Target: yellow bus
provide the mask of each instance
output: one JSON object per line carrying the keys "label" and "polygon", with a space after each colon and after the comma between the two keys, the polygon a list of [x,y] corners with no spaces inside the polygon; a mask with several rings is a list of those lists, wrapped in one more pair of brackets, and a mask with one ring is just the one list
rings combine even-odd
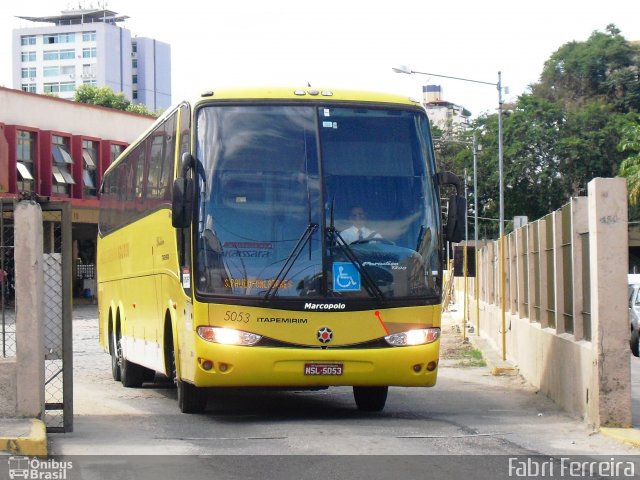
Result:
{"label": "yellow bus", "polygon": [[[222,89],[204,93],[194,102],[184,102],[164,114],[107,169],[101,190],[98,248],[98,287],[100,344],[111,356],[113,377],[128,387],[138,387],[159,372],[176,381],[179,409],[186,414],[205,410],[211,387],[239,387],[322,388],[351,385],[358,410],[379,411],[384,408],[389,386],[433,386],[436,382],[439,353],[443,241],[460,241],[465,204],[456,175],[437,172],[426,111],[416,102],[398,95],[307,88]],[[441,227],[440,185],[453,184],[457,191],[450,196],[447,226]]]}

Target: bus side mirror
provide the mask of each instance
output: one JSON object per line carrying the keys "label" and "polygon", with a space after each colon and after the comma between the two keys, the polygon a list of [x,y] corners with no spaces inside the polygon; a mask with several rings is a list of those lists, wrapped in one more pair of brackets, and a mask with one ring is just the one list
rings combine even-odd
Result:
{"label": "bus side mirror", "polygon": [[450,172],[442,172],[438,174],[438,181],[440,185],[453,185],[456,189],[456,193],[450,196],[448,202],[448,212],[446,224],[444,228],[445,239],[450,242],[457,243],[461,241],[464,237],[464,228],[466,209],[466,199],[462,194],[462,187],[461,182],[458,176]]}
{"label": "bus side mirror", "polygon": [[193,179],[187,178],[179,178],[174,181],[173,189],[172,208],[172,225],[176,228],[185,228],[189,226],[192,218],[193,210],[193,198],[194,184]]}
{"label": "bus side mirror", "polygon": [[464,237],[464,227],[466,207],[466,200],[463,196],[451,195],[449,199],[448,216],[447,222],[444,229],[445,232],[446,240],[455,243],[459,243]]}
{"label": "bus side mirror", "polygon": [[187,228],[191,222],[193,214],[194,180],[188,177],[188,173],[195,162],[193,156],[188,153],[183,153],[180,176],[174,181],[172,199],[172,224],[174,228]]}

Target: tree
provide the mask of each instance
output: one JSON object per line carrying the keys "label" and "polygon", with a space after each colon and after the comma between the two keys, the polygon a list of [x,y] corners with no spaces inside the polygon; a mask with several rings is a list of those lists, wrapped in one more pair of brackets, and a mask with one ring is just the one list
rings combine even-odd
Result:
{"label": "tree", "polygon": [[640,197],[640,123],[637,122],[638,117],[636,117],[636,123],[629,123],[622,129],[622,137],[617,148],[622,152],[628,152],[629,156],[621,163],[620,174],[627,178],[630,204],[634,207],[638,205]]}
{"label": "tree", "polygon": [[[532,85],[530,93],[520,96],[514,106],[505,110],[503,121],[504,141],[504,196],[505,220],[519,214],[538,218],[563,205],[573,196],[585,194],[588,182],[595,177],[609,177],[625,173],[635,194],[634,201],[640,200],[640,134],[638,130],[640,106],[640,46],[629,43],[614,25],[608,25],[605,32],[594,32],[585,42],[571,42],[560,47],[545,64],[539,83]],[[499,207],[498,194],[497,135],[497,114],[479,117],[473,124],[483,148],[478,164],[479,199],[480,213],[492,218],[496,216]],[[630,218],[636,214],[630,210]]]}
{"label": "tree", "polygon": [[126,98],[122,92],[116,93],[108,87],[98,87],[86,84],[83,84],[76,89],[74,100],[78,102],[107,107],[130,112],[153,116],[154,114],[150,113],[144,105],[140,104],[133,104]]}
{"label": "tree", "polygon": [[639,47],[631,44],[620,34],[620,30],[614,25],[608,25],[605,32],[594,31],[586,42],[569,42],[558,49],[545,64],[538,84],[533,86],[533,93],[561,104],[568,110],[577,110],[587,101],[599,99],[612,106],[614,111],[625,112],[640,109],[640,86],[637,80]]}

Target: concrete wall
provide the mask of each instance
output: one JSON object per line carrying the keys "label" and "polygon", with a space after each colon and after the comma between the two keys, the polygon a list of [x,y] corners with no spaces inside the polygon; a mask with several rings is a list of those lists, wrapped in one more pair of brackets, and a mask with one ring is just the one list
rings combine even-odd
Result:
{"label": "concrete wall", "polygon": [[[524,378],[566,410],[581,416],[594,426],[616,426],[627,427],[631,425],[630,354],[628,345],[627,280],[628,251],[626,182],[623,178],[594,179],[589,185],[587,198],[575,198],[561,209],[519,229],[504,238],[504,303],[501,299],[500,264],[500,242],[491,242],[478,253],[479,320],[475,314],[474,281],[468,282],[469,322],[475,326],[479,322],[479,333],[506,359],[516,364]],[[458,298],[462,298],[465,292],[458,290]]]}
{"label": "concrete wall", "polygon": [[50,130],[58,132],[71,132],[75,135],[83,135],[91,137],[97,137],[131,144],[136,138],[150,127],[156,118],[108,108],[80,103],[67,100],[0,87],[0,123],[33,127],[43,130]]}
{"label": "concrete wall", "polygon": [[16,207],[14,212],[15,244],[21,247],[15,249],[15,268],[16,304],[21,306],[16,311],[16,357],[0,358],[0,416],[44,418],[44,383],[45,375],[44,368],[43,295],[43,252],[42,213],[39,205],[33,202],[22,201]]}

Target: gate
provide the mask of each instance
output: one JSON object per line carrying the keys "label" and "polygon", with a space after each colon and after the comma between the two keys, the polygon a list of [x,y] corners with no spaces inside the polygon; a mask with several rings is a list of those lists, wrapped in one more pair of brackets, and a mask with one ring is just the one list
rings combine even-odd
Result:
{"label": "gate", "polygon": [[[44,420],[48,432],[70,432],[73,428],[72,297],[71,287],[72,281],[72,250],[70,205],[65,202],[41,203],[43,223],[43,281],[45,368],[45,382],[44,387],[45,405]],[[16,357],[15,272],[15,248],[21,247],[14,245],[14,199],[0,199],[0,308],[2,352],[3,357]]]}

